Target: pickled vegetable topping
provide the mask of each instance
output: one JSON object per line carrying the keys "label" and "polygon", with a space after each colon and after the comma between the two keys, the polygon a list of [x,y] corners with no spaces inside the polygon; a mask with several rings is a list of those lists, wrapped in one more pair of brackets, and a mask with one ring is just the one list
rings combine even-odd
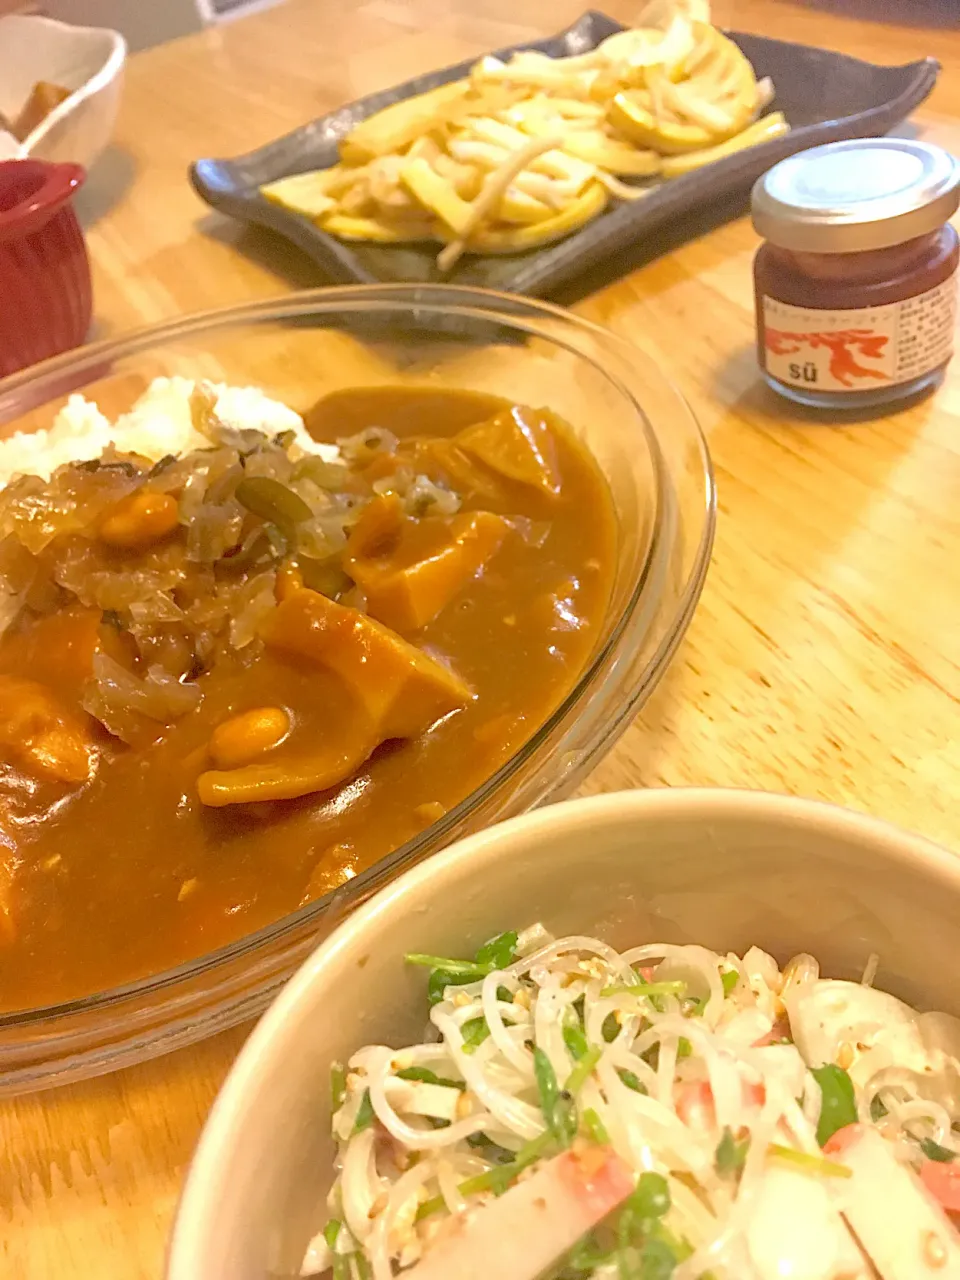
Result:
{"label": "pickled vegetable topping", "polygon": [[[193,423],[209,440],[209,446],[153,464],[137,456],[108,453],[98,460],[59,467],[48,482],[32,475],[17,478],[0,493],[0,599],[6,600],[7,631],[13,635],[66,610],[86,610],[99,619],[98,634],[87,637],[91,652],[81,705],[112,735],[134,744],[200,705],[202,679],[225,649],[256,652],[266,643],[285,647],[284,621],[302,607],[287,596],[326,601],[328,622],[336,612],[344,649],[379,665],[377,679],[398,680],[384,665],[389,651],[399,672],[436,666],[417,650],[365,620],[368,610],[401,631],[415,631],[430,621],[487,562],[511,530],[504,518],[483,512],[458,517],[459,495],[411,469],[390,432],[370,432],[342,441],[338,462],[304,453],[289,434],[269,435],[225,426],[215,417],[213,396],[202,385],[194,391]],[[296,783],[244,785],[236,794],[250,800],[322,789],[352,770],[385,737],[419,732],[471,696],[460,684],[454,697],[422,699],[423,713],[381,722],[375,715],[350,747],[300,770]],[[223,804],[234,789],[201,785],[209,803]],[[60,773],[77,781],[88,777],[76,759],[69,769],[61,760]],[[380,510],[390,510],[390,527],[372,528]],[[437,667],[439,681],[452,680],[445,668]]]}

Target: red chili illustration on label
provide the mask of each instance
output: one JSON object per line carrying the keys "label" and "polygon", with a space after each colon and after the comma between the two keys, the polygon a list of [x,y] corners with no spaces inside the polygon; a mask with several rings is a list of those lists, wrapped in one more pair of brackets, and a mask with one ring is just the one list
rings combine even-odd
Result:
{"label": "red chili illustration on label", "polygon": [[858,363],[856,357],[880,359],[890,338],[872,330],[854,329],[842,331],[815,333],[794,333],[766,328],[765,330],[765,345],[774,355],[789,355],[799,353],[804,346],[812,350],[824,347],[830,351],[829,374],[843,386],[850,387],[857,378],[887,379],[883,372]]}

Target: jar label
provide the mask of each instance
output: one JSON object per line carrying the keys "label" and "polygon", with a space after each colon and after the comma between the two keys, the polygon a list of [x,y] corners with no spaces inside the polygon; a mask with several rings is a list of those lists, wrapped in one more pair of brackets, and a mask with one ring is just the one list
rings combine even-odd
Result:
{"label": "jar label", "polygon": [[874,307],[839,310],[803,308],[787,304],[765,295],[763,299],[765,366],[768,374],[782,383],[810,390],[859,392],[910,381],[943,365],[952,353],[956,303],[956,277],[952,276],[931,290],[903,301]]}

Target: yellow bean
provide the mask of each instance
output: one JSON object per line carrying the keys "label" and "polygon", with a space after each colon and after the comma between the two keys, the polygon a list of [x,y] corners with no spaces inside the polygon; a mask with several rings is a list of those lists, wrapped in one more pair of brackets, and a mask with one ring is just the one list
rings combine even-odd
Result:
{"label": "yellow bean", "polygon": [[414,810],[414,815],[417,820],[428,826],[437,821],[444,816],[447,811],[445,806],[441,803],[437,801],[431,801],[416,806]]}
{"label": "yellow bean", "polygon": [[285,709],[278,707],[260,707],[243,712],[225,721],[216,728],[210,740],[210,758],[217,769],[228,770],[246,765],[279,744],[290,731],[290,717]]}
{"label": "yellow bean", "polygon": [[100,524],[100,539],[115,548],[131,550],[144,548],[164,538],[176,528],[178,523],[178,506],[176,500],[169,494],[141,491],[130,495],[118,503],[106,516]]}

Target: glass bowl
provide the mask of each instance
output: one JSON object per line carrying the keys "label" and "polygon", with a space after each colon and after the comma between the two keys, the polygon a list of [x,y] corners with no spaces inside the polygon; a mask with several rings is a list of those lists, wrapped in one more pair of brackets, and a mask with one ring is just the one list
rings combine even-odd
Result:
{"label": "glass bowl", "polygon": [[587,445],[607,478],[618,521],[617,566],[600,640],[574,687],[530,739],[488,780],[431,827],[322,898],[235,942],[168,971],[74,1001],[0,1015],[0,1093],[22,1092],[119,1068],[200,1040],[258,1014],[313,947],[349,912],[405,869],[461,836],[569,793],[624,730],[660,679],[691,618],[706,574],[715,523],[715,493],[706,446],[688,406],[647,355],[612,334],[555,307],[518,297],[454,287],[363,286],[317,290],[189,317],[62,356],[0,382],[0,428],[5,432],[45,428],[71,392],[82,392],[112,416],[125,410],[155,376],[178,374],[259,387],[299,409],[339,388],[398,384],[481,391],[556,409]]}

